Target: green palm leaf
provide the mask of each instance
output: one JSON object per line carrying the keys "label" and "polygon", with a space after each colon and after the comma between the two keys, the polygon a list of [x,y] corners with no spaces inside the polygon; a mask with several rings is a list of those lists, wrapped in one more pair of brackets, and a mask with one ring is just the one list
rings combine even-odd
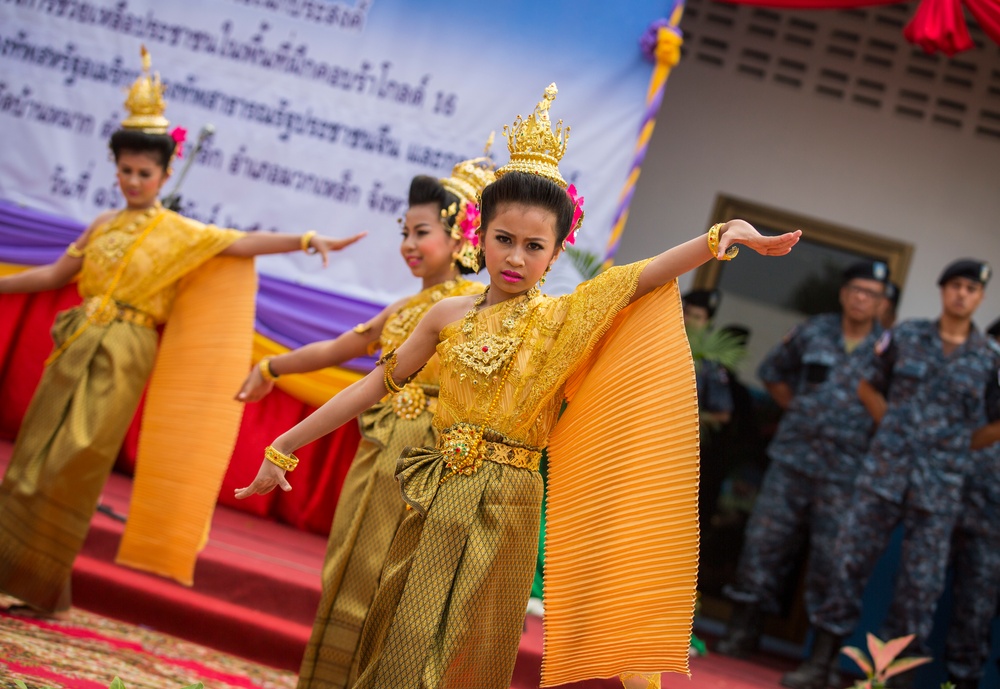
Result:
{"label": "green palm leaf", "polygon": [[696,369],[700,369],[701,361],[709,361],[719,364],[728,369],[735,369],[745,356],[746,350],[741,338],[729,332],[717,330],[701,329],[694,329],[688,328],[687,333]]}

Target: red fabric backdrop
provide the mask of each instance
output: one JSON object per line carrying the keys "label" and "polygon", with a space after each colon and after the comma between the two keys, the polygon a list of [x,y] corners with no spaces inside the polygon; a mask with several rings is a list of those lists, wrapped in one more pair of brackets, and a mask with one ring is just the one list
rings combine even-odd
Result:
{"label": "red fabric backdrop", "polygon": [[[939,50],[949,55],[970,49],[975,45],[969,33],[965,17],[965,8],[969,11],[983,30],[993,41],[1000,43],[1000,0],[922,0],[904,32],[908,41],[918,44],[930,54]],[[893,4],[903,0],[722,0],[726,2],[793,9],[837,9],[884,4]]]}
{"label": "red fabric backdrop", "polygon": [[[221,492],[219,502],[253,514],[269,516],[302,529],[324,534],[328,533],[345,474],[352,460],[360,438],[356,424],[351,423],[296,453],[302,462],[289,479],[294,489],[288,493],[277,490],[268,495],[237,502],[232,490],[246,485],[252,480],[260,464],[263,448],[278,435],[312,412],[314,408],[296,400],[280,390],[275,390],[264,401],[246,406],[238,441]],[[81,301],[74,284],[59,290],[29,295],[0,295],[0,437],[13,441],[42,372],[44,360],[52,348],[49,332],[56,313]],[[115,470],[130,474],[134,466],[141,408],[129,430]],[[179,453],[178,461],[183,462],[183,455]]]}

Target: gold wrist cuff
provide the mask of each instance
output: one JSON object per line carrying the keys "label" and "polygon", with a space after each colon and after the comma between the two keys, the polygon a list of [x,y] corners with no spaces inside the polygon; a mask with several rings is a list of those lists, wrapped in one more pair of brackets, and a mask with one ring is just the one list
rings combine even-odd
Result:
{"label": "gold wrist cuff", "polygon": [[258,365],[258,368],[263,378],[267,381],[272,382],[276,381],[279,375],[274,373],[270,365],[271,359],[274,358],[269,356],[261,359]]}
{"label": "gold wrist cuff", "polygon": [[308,253],[315,253],[316,250],[310,247],[312,239],[316,236],[317,232],[310,230],[302,235],[300,239],[300,246],[302,251]]}
{"label": "gold wrist cuff", "polygon": [[384,365],[384,383],[386,388],[390,394],[397,394],[402,391],[408,381],[404,381],[403,385],[398,385],[393,378],[394,370],[397,362],[396,349],[384,355],[379,359],[378,364]]}
{"label": "gold wrist cuff", "polygon": [[719,251],[720,235],[721,231],[725,224],[723,223],[717,223],[708,230],[707,241],[708,247],[714,258],[724,261],[729,261],[736,257],[739,251],[739,247],[734,245],[729,247],[721,258],[718,255]]}
{"label": "gold wrist cuff", "polygon": [[294,454],[286,455],[277,450],[272,446],[268,446],[265,450],[265,458],[269,461],[285,471],[290,471],[294,470],[299,462],[299,460]]}

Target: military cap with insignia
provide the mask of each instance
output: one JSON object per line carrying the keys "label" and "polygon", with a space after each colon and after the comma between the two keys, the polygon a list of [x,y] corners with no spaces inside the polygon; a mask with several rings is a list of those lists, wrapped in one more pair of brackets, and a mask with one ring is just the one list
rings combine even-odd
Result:
{"label": "military cap with insignia", "polygon": [[845,284],[853,279],[865,279],[874,280],[886,284],[889,280],[889,272],[887,264],[881,261],[862,261],[849,265],[843,272],[842,277]]}
{"label": "military cap with insignia", "polygon": [[972,259],[961,259],[953,262],[946,267],[941,274],[937,284],[942,286],[949,281],[955,278],[965,278],[979,282],[984,286],[988,283],[992,272],[990,265],[985,262]]}

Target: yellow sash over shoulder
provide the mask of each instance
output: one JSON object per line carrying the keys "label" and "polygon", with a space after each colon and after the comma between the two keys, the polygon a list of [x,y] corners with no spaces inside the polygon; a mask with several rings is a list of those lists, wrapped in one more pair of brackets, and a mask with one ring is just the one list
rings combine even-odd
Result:
{"label": "yellow sash over shoulder", "polygon": [[545,639],[542,687],[631,672],[688,672],[688,653],[696,592],[699,532],[698,525],[699,427],[694,369],[684,328],[678,287],[675,280],[621,311],[600,346],[567,384],[568,406],[550,439],[545,562]]}
{"label": "yellow sash over shoulder", "polygon": [[135,480],[128,520],[116,562],[169,577],[191,586],[197,553],[204,547],[221,483],[236,440],[243,408],[233,397],[245,375],[251,359],[256,279],[252,260],[218,256],[183,278],[166,327],[148,390],[138,450]]}

